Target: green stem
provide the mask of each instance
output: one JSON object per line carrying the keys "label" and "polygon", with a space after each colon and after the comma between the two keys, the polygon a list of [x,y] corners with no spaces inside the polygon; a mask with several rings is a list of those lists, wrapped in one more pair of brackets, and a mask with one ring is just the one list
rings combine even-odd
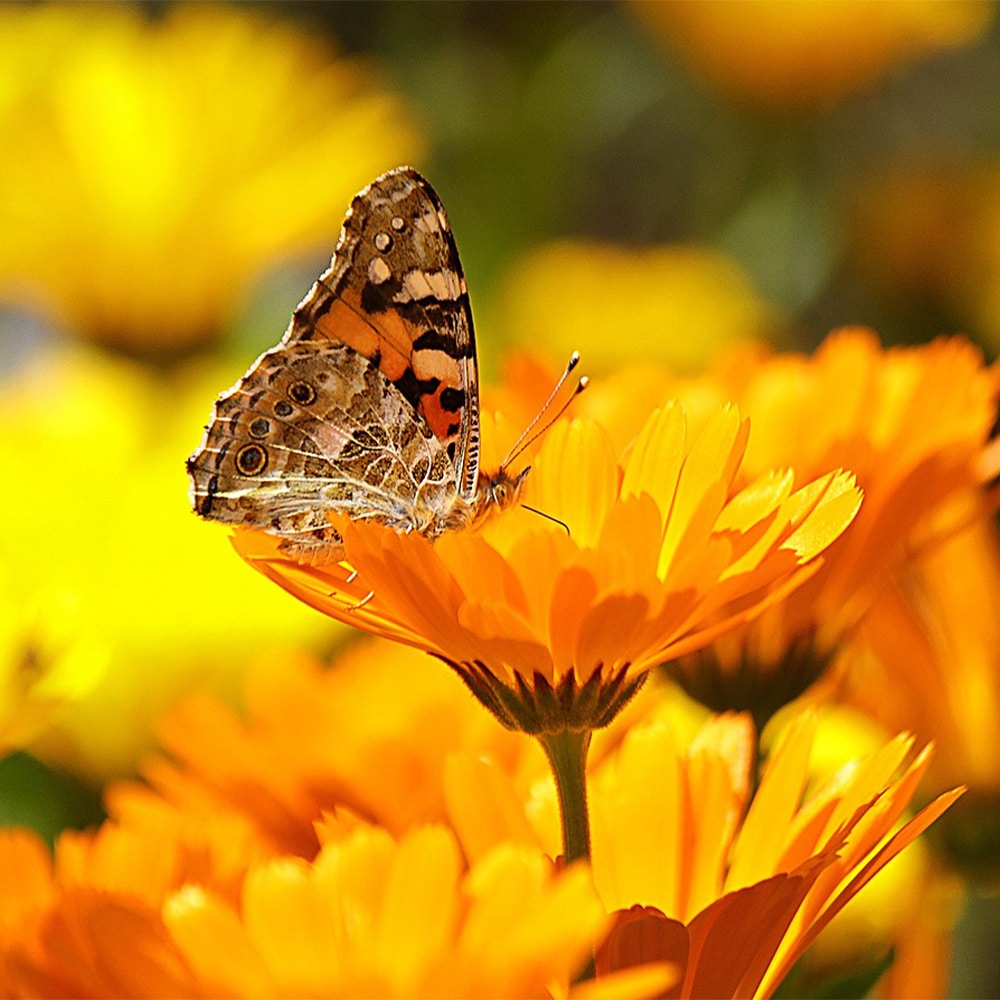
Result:
{"label": "green stem", "polygon": [[573,731],[568,728],[556,731],[539,734],[539,739],[551,765],[558,794],[562,824],[564,864],[568,864],[581,859],[590,860],[590,837],[585,770],[592,730]]}
{"label": "green stem", "polygon": [[[551,765],[559,800],[563,839],[563,857],[565,865],[583,859],[589,862],[591,851],[586,779],[586,761],[593,730],[576,731],[569,729],[539,733],[539,739]],[[594,960],[592,956],[575,981],[580,982],[593,979],[596,973]]]}

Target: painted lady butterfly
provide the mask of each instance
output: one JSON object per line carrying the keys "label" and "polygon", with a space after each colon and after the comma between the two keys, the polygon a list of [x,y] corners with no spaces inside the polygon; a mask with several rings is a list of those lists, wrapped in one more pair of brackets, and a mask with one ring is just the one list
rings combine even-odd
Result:
{"label": "painted lady butterfly", "polygon": [[416,171],[402,166],[379,177],[352,200],[330,266],[297,307],[279,345],[261,355],[240,381],[218,399],[200,447],[187,461],[192,506],[201,517],[273,532],[292,554],[342,556],[342,539],[326,517],[328,512],[344,512],[353,519],[377,521],[403,532],[416,531],[430,538],[473,523],[491,508],[505,508],[516,501],[527,470],[513,477],[502,468],[490,476],[479,469],[479,393],[475,339],[466,285],[448,219],[434,189]]}

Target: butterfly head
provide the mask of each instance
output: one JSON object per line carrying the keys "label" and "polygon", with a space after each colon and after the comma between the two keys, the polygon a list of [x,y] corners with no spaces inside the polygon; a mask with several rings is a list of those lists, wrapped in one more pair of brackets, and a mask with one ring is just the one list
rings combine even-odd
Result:
{"label": "butterfly head", "polygon": [[484,507],[488,509],[494,507],[499,510],[503,510],[515,504],[518,500],[522,486],[530,470],[529,465],[515,476],[510,474],[506,468],[502,467],[492,475],[480,473],[480,486],[479,491]]}
{"label": "butterfly head", "polygon": [[[510,463],[551,427],[566,410],[574,398],[588,386],[587,377],[580,378],[573,391],[558,407],[552,415],[548,416],[570,374],[576,367],[579,361],[579,354],[574,351],[567,365],[547,400],[511,448],[495,473],[487,474],[480,471],[473,506],[475,510],[474,519],[478,519],[492,509],[503,510],[517,503],[525,480],[530,470],[530,466],[525,467],[516,476],[507,471]],[[568,531],[568,526],[561,520],[545,512],[523,504],[525,509],[557,523]]]}

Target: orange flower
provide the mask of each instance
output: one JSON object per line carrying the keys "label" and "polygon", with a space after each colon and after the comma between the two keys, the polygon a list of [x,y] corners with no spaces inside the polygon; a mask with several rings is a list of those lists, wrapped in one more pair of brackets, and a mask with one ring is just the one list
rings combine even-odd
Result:
{"label": "orange flower", "polygon": [[362,826],[346,837],[329,841],[311,865],[280,858],[250,873],[238,908],[196,890],[183,891],[166,904],[165,917],[170,933],[211,994],[233,996],[305,995],[342,997],[479,996],[514,997],[546,996],[551,983],[566,985],[586,960],[591,943],[606,921],[585,868],[579,865],[555,875],[541,856],[511,847],[500,848],[464,875],[456,841],[443,827],[427,827],[412,831],[396,843],[383,831]]}
{"label": "orange flower", "polygon": [[[338,997],[449,996],[544,997],[555,983],[564,992],[607,921],[584,866],[557,872],[539,854],[507,846],[465,871],[455,838],[443,827],[421,827],[395,841],[384,829],[329,821],[319,829],[323,847],[311,862],[289,856],[249,862],[237,892],[223,893],[179,862],[170,836],[106,825],[96,837],[66,835],[57,843],[55,873],[38,838],[23,833],[0,837],[0,871],[9,874],[0,887],[0,983],[5,995],[104,997],[165,996],[257,997],[303,995]],[[666,982],[662,971],[650,984],[661,990]]]}
{"label": "orange flower", "polygon": [[[680,997],[769,997],[812,940],[863,887],[956,800],[959,792],[945,794],[909,821],[902,818],[930,762],[927,749],[908,762],[912,740],[901,735],[864,760],[852,761],[813,787],[810,759],[818,721],[814,713],[799,713],[771,755],[756,790],[752,783],[757,750],[754,729],[747,716],[712,716],[689,742],[679,737],[677,728],[660,720],[636,725],[626,735],[620,748],[590,770],[594,881],[602,900],[617,922],[597,957],[597,978],[635,963],[663,960],[681,969]],[[548,814],[536,791],[525,797],[509,786],[498,766],[467,760],[450,769],[450,798],[462,844],[472,856],[510,838],[524,844],[552,842]]]}
{"label": "orange flower", "polygon": [[327,667],[304,655],[294,658],[271,655],[253,665],[244,684],[245,719],[214,698],[192,698],[161,723],[160,733],[166,752],[144,763],[143,782],[118,782],[106,794],[108,813],[126,827],[143,830],[171,829],[192,850],[219,859],[213,867],[232,873],[239,867],[228,858],[226,845],[251,844],[254,856],[293,855],[310,860],[319,848],[315,824],[322,814],[350,812],[399,835],[416,825],[446,819],[443,773],[448,756],[461,749],[502,763],[511,774],[532,761],[534,773],[544,770],[544,761],[534,746],[499,728],[474,704],[460,684],[421,653],[397,644],[370,639],[347,648]]}
{"label": "orange flower", "polygon": [[788,465],[806,480],[833,466],[851,468],[866,498],[853,527],[827,549],[822,569],[784,603],[765,613],[749,627],[724,636],[703,656],[693,658],[675,671],[688,690],[714,708],[751,708],[762,722],[778,707],[802,693],[824,669],[844,636],[859,622],[887,580],[921,549],[933,545],[956,525],[983,515],[988,507],[982,487],[1000,468],[1000,452],[989,442],[1000,386],[1000,369],[984,367],[980,351],[962,338],[941,339],[922,347],[882,349],[871,331],[847,328],[830,336],[813,357],[794,355],[728,359],[715,376],[720,394],[736,401],[754,423],[743,470],[750,476],[770,467]]}
{"label": "orange flower", "polygon": [[282,552],[275,537],[243,530],[235,535],[236,548],[251,564],[308,604],[342,621],[432,652],[453,666],[477,696],[507,726],[535,733],[603,727],[637,688],[652,665],[701,646],[743,622],[802,582],[812,568],[807,565],[849,525],[861,500],[849,474],[829,472],[794,492],[791,474],[764,473],[740,488],[736,486],[749,428],[733,408],[718,409],[695,436],[688,436],[683,409],[674,404],[650,415],[625,458],[617,457],[601,429],[590,422],[560,422],[549,431],[527,479],[526,501],[563,525],[521,508],[493,518],[481,532],[450,532],[435,541],[341,518],[348,563],[303,565]]}
{"label": "orange flower", "polygon": [[[54,869],[37,838],[16,834],[0,841],[0,992],[16,995],[289,995],[311,990],[326,995],[541,995],[579,970],[607,923],[584,869],[558,877],[536,846],[495,845],[475,855],[471,869],[460,863],[450,832],[428,833],[428,820],[446,820],[445,781],[449,759],[459,751],[495,763],[525,791],[545,773],[539,748],[493,724],[456,681],[417,650],[371,639],[339,655],[330,671],[306,659],[257,663],[246,680],[247,721],[239,722],[224,704],[204,697],[184,705],[162,728],[172,759],[158,758],[144,768],[149,785],[120,781],[106,793],[111,818],[95,833],[64,832],[57,843]],[[588,996],[655,995],[671,983],[667,970],[657,965],[589,987]],[[343,938],[320,919],[332,906],[362,911],[373,931]],[[394,831],[368,824],[360,816],[390,823]]]}
{"label": "orange flower", "polygon": [[818,932],[872,877],[949,807],[961,792],[945,794],[913,819],[896,828],[930,761],[926,750],[906,765],[913,740],[898,736],[871,759],[850,765],[809,794],[805,794],[816,719],[807,713],[793,722],[775,751],[748,806],[754,734],[746,717],[724,717],[711,721],[686,754],[678,754],[665,727],[639,730],[627,739],[613,769],[593,783],[595,881],[607,906],[622,913],[598,963],[609,969],[653,959],[676,961],[685,969],[681,997],[769,996]]}
{"label": "orange flower", "polygon": [[924,740],[934,739],[940,746],[933,776],[939,788],[962,780],[994,804],[1000,792],[1000,761],[997,754],[1000,726],[1000,544],[994,524],[981,521],[915,560],[880,596],[845,652],[844,698],[891,728],[905,727]]}
{"label": "orange flower", "polygon": [[[592,768],[593,878],[576,865],[557,877],[546,857],[557,853],[552,817],[553,791],[537,748],[490,724],[454,680],[402,646],[369,641],[324,673],[305,663],[252,673],[248,686],[249,722],[242,726],[204,701],[177,716],[166,730],[177,763],[149,767],[153,790],[120,784],[109,793],[110,819],[95,833],[64,833],[51,862],[37,839],[15,833],[0,838],[0,990],[13,995],[374,995],[531,996],[565,988],[615,915],[615,931],[598,953],[598,979],[585,987],[588,996],[655,995],[669,985],[664,963],[682,970],[686,995],[768,994],[806,944],[844,902],[955,798],[945,796],[894,836],[890,833],[927,765],[927,753],[903,768],[909,743],[901,738],[812,791],[803,804],[815,720],[806,715],[791,727],[751,800],[754,732],[746,718],[716,718],[686,745],[664,721],[638,723]],[[396,836],[359,818],[362,811],[385,816],[399,828]],[[665,686],[646,705],[647,717],[665,719]],[[450,820],[469,866],[462,863],[453,835],[427,818]],[[659,942],[652,950],[634,947],[637,930]]]}
{"label": "orange flower", "polygon": [[7,872],[17,867],[18,877],[0,881],[0,910],[11,912],[16,905],[21,911],[20,920],[4,926],[0,946],[0,986],[5,996],[197,996],[200,991],[166,933],[157,910],[165,894],[178,889],[192,869],[170,836],[151,830],[138,834],[107,823],[97,835],[64,833],[56,844],[55,866],[38,837],[25,831],[12,831],[0,840],[0,870]]}
{"label": "orange flower", "polygon": [[15,955],[33,952],[39,927],[55,895],[52,883],[52,866],[48,850],[37,835],[28,831],[16,829],[0,829],[0,995],[7,997],[21,995],[12,961]]}

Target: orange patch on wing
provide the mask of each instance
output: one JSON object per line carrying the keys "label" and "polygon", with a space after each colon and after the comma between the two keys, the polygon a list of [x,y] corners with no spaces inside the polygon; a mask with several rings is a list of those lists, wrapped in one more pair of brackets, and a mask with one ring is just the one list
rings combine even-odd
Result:
{"label": "orange patch on wing", "polygon": [[440,401],[440,394],[446,386],[442,385],[437,389],[433,395],[424,397],[421,409],[426,420],[432,431],[437,438],[446,442],[457,435],[457,430],[450,429],[459,425],[462,411],[448,411],[443,408]]}
{"label": "orange patch on wing", "polygon": [[416,376],[422,380],[436,378],[447,385],[458,387],[462,384],[457,361],[441,350],[420,350],[413,355],[413,366]]}
{"label": "orange patch on wing", "polygon": [[389,311],[375,315],[363,313],[358,295],[346,291],[316,323],[316,331],[331,340],[343,342],[369,359],[380,352],[380,370],[392,381],[399,379],[409,367],[413,341],[421,333],[396,313]]}
{"label": "orange patch on wing", "polygon": [[328,311],[316,323],[315,328],[318,333],[335,342],[341,341],[368,359],[372,357],[378,348],[378,334],[374,328],[341,300],[336,300]]}

